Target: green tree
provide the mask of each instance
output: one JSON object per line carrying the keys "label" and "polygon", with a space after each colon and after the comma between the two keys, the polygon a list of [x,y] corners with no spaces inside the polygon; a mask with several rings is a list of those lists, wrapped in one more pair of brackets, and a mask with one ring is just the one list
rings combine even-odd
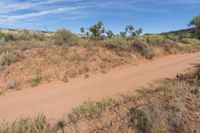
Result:
{"label": "green tree", "polygon": [[93,37],[97,40],[101,38],[101,37],[105,32],[105,28],[103,26],[103,22],[102,21],[98,21],[97,24],[94,25],[89,28],[89,32],[91,33],[92,37]]}
{"label": "green tree", "polygon": [[129,37],[135,37],[136,35],[135,31],[134,30],[134,26],[132,25],[127,25],[125,28],[126,35],[127,34],[129,34]]}
{"label": "green tree", "polygon": [[142,34],[143,30],[144,29],[140,28],[134,32],[137,34],[135,35],[140,36]]}
{"label": "green tree", "polygon": [[120,36],[124,38],[126,37],[126,32],[120,32]]}
{"label": "green tree", "polygon": [[109,30],[107,31],[106,32],[107,36],[109,39],[114,37],[114,33],[110,30]]}
{"label": "green tree", "polygon": [[85,31],[84,27],[81,27],[80,30],[83,35],[85,32]]}
{"label": "green tree", "polygon": [[189,26],[195,26],[196,28],[196,34],[199,39],[200,39],[200,14],[198,15],[191,20],[189,24]]}

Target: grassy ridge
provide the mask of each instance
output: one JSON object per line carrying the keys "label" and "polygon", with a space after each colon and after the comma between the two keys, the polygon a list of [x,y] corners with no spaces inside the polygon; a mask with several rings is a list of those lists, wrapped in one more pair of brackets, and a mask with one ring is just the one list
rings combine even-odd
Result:
{"label": "grassy ridge", "polygon": [[198,51],[200,47],[200,41],[189,36],[178,38],[177,36],[169,34],[159,35],[147,35],[130,38],[126,38],[118,36],[98,40],[94,40],[90,38],[80,37],[68,31],[62,30],[49,37],[44,37],[44,39],[37,39],[35,34],[32,34],[27,31],[21,35],[19,40],[10,41],[6,42],[0,46],[0,77],[1,81],[7,84],[3,89],[10,88],[9,84],[16,82],[15,89],[30,86],[36,86],[42,82],[49,82],[53,80],[61,80],[67,83],[72,78],[82,75],[88,79],[90,73],[102,72],[104,73],[110,69],[124,64],[137,64],[138,60],[150,60],[156,57],[163,56],[163,55]]}

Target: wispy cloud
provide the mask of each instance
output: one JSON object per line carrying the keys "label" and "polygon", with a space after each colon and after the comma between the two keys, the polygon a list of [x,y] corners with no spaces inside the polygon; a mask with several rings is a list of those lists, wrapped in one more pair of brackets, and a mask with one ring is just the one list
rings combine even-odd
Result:
{"label": "wispy cloud", "polygon": [[55,22],[59,24],[59,21],[68,21],[74,22],[77,20],[81,20],[84,18],[102,18],[106,17],[110,18],[115,17],[125,18],[127,16],[129,17],[135,14],[141,13],[142,14],[148,13],[157,14],[173,12],[175,11],[164,7],[175,6],[180,6],[185,5],[191,8],[192,7],[200,4],[200,0],[125,0],[68,0],[0,0],[0,25],[19,23],[23,25],[23,24],[28,23],[40,24],[44,22],[54,24]]}
{"label": "wispy cloud", "polygon": [[7,22],[11,22],[21,19],[25,19],[30,18],[43,16],[51,14],[55,14],[64,12],[68,12],[82,8],[80,7],[76,7],[72,8],[74,7],[70,7],[68,8],[60,8],[49,10],[42,11],[38,12],[30,13],[18,15],[12,15],[14,16],[10,15],[12,16],[5,15],[1,15],[0,18],[2,21]]}
{"label": "wispy cloud", "polygon": [[[131,0],[127,1],[121,0],[73,0],[42,0],[44,1],[38,0],[31,0],[27,1],[13,0],[2,0],[4,1],[0,1],[0,8],[1,6],[0,15],[0,22],[10,21],[14,21],[33,18],[47,15],[56,14],[67,12],[70,14],[73,9],[74,13],[76,11],[80,11],[84,12],[89,10],[92,13],[89,9],[92,8],[96,8],[96,9],[100,8],[107,9],[130,10],[141,11],[152,11],[152,7],[156,6],[157,5],[178,4],[196,4],[200,3],[200,1],[198,0],[146,0]],[[148,8],[144,8],[143,3],[148,3]],[[85,8],[87,10],[82,10]]]}

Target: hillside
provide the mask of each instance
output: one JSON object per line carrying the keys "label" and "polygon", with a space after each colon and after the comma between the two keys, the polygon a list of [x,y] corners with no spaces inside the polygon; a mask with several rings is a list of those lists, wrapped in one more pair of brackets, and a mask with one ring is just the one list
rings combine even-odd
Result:
{"label": "hillside", "polygon": [[82,38],[68,31],[62,30],[55,33],[50,37],[46,37],[40,34],[33,33],[30,31],[22,31],[16,36],[3,35],[7,38],[12,40],[4,42],[0,45],[0,86],[2,93],[6,90],[12,90],[38,86],[39,84],[54,81],[60,81],[67,82],[75,77],[82,76],[89,79],[90,74],[99,73],[106,73],[109,69],[117,67],[121,65],[130,64],[138,64],[139,62],[143,62],[171,54],[194,52],[199,50],[200,46],[200,42],[196,39],[172,37],[173,36],[152,35],[137,37],[131,39],[127,39],[122,37],[114,37],[109,39],[95,40],[88,38]]}

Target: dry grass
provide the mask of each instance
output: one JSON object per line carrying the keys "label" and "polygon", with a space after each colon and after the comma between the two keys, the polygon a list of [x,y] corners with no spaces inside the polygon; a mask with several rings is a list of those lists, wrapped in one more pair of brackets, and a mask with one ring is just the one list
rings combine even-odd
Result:
{"label": "dry grass", "polygon": [[[41,77],[43,82],[47,82],[57,80],[61,80],[67,83],[72,78],[74,78],[78,76],[82,76],[84,78],[88,78],[88,75],[99,72],[106,73],[110,69],[126,64],[136,64],[140,61],[150,60],[150,59],[164,55],[171,54],[190,52],[195,52],[200,49],[200,45],[196,44],[188,44],[186,45],[173,40],[173,39],[170,40],[171,37],[163,37],[159,35],[150,35],[136,38],[129,40],[119,37],[115,37],[110,39],[106,39],[97,41],[85,39],[78,37],[71,32],[63,30],[59,30],[55,35],[50,38],[45,37],[45,39],[31,39],[36,33],[27,33],[27,36],[23,37],[27,31],[23,31],[19,37],[18,41],[11,41],[7,42],[3,45],[0,45],[0,69],[1,73],[0,78],[1,82],[9,82],[16,81],[16,76],[20,89],[29,86],[37,86],[40,82],[36,83],[37,85],[31,85],[30,81],[32,80],[36,73],[40,72]],[[55,45],[57,40],[60,45]]]}

